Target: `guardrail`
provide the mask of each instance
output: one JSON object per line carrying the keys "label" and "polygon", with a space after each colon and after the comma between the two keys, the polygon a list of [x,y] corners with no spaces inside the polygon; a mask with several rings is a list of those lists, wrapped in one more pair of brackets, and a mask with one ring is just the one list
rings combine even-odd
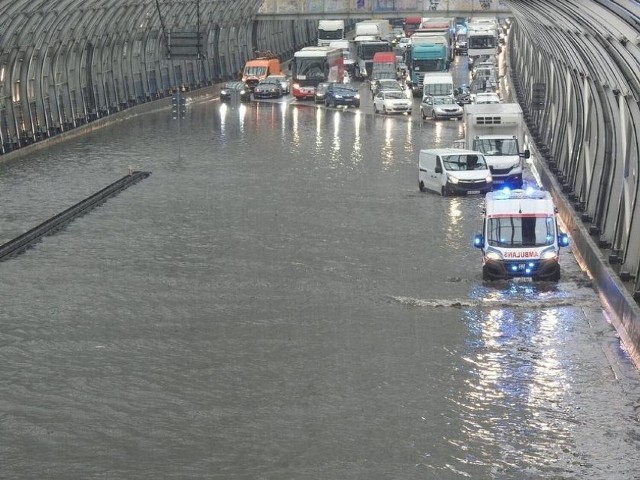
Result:
{"label": "guardrail", "polygon": [[5,260],[25,251],[45,236],[50,235],[61,229],[72,220],[94,208],[121,191],[149,176],[152,172],[140,171],[132,171],[127,175],[101,190],[33,228],[19,236],[0,246],[0,261]]}

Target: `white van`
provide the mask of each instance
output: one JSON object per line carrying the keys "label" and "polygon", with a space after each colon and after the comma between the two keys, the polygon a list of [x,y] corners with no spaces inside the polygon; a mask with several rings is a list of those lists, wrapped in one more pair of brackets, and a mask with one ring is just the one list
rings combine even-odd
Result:
{"label": "white van", "polygon": [[440,97],[445,96],[454,98],[454,90],[452,74],[447,72],[429,72],[424,74],[423,87],[423,99],[426,97]]}
{"label": "white van", "polygon": [[474,246],[482,250],[483,258],[482,276],[484,280],[495,280],[519,277],[529,277],[533,280],[559,281],[560,277],[559,253],[560,247],[569,245],[568,235],[559,231],[555,206],[549,192],[535,189],[521,190],[504,189],[490,192],[486,195],[482,231],[474,236]]}
{"label": "white van", "polygon": [[482,153],[470,150],[453,148],[443,148],[441,149],[424,149],[419,152],[418,184],[422,193],[428,190],[439,193],[444,196],[456,194],[468,195],[473,194],[483,194],[492,190],[493,184],[491,173]]}

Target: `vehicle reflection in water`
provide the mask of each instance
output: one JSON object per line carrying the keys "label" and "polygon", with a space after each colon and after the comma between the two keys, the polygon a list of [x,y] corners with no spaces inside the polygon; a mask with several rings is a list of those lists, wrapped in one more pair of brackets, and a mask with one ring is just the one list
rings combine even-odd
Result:
{"label": "vehicle reflection in water", "polygon": [[247,106],[243,103],[239,105],[238,112],[239,119],[240,133],[243,134],[245,133],[245,123],[247,110]]}
{"label": "vehicle reflection in water", "polygon": [[446,245],[453,250],[460,250],[461,246],[465,246],[469,243],[462,236],[464,231],[458,226],[463,219],[463,215],[461,207],[462,198],[457,197],[452,197],[448,202],[447,216]]}
{"label": "vehicle reflection in water", "polygon": [[320,108],[315,109],[316,132],[315,143],[314,145],[316,154],[321,154],[323,151],[323,146],[325,126],[323,122],[324,109]]}
{"label": "vehicle reflection in water", "polygon": [[524,306],[528,304],[530,308],[491,308],[487,311],[475,309],[465,312],[469,335],[462,357],[468,364],[467,392],[458,398],[452,398],[470,444],[489,442],[502,450],[500,455],[493,453],[487,458],[475,458],[476,462],[492,464],[498,471],[517,464],[519,469],[528,468],[534,473],[538,467],[560,461],[572,437],[569,424],[563,425],[566,421],[566,412],[561,406],[568,401],[570,383],[555,346],[563,343],[559,329],[559,319],[563,308],[536,308],[533,299],[542,293],[533,284],[523,288],[509,286],[504,290],[488,291],[480,286],[470,295],[481,297],[488,294],[501,304],[497,297],[516,296],[515,304]]}
{"label": "vehicle reflection in water", "polygon": [[241,136],[245,134],[247,111],[248,107],[243,103],[238,103],[234,108],[233,103],[224,102],[219,105],[219,131],[221,138],[228,137],[230,133],[228,130],[229,127],[228,122],[235,118],[237,114],[239,128],[237,133]]}
{"label": "vehicle reflection in water", "polygon": [[388,168],[393,165],[394,161],[393,154],[394,150],[393,146],[393,142],[394,124],[393,120],[388,118],[383,118],[384,137],[384,141],[382,146],[381,155],[381,161],[385,168]]}
{"label": "vehicle reflection in water", "polygon": [[292,130],[291,147],[294,147],[297,152],[300,148],[301,141],[299,129],[299,117],[301,113],[299,108],[293,108],[291,113],[292,119]]}
{"label": "vehicle reflection in water", "polygon": [[332,116],[333,126],[333,138],[331,144],[330,160],[333,165],[341,164],[341,138],[340,125],[342,117],[342,112],[338,111],[334,111]]}
{"label": "vehicle reflection in water", "polygon": [[414,148],[413,142],[414,142],[413,136],[414,126],[411,121],[407,121],[406,124],[407,130],[404,141],[404,147],[405,151],[410,158],[413,154]]}
{"label": "vehicle reflection in water", "polygon": [[221,103],[219,108],[220,114],[220,120],[219,131],[221,138],[227,137],[226,136],[226,119],[229,108],[227,104],[225,103]]}
{"label": "vehicle reflection in water", "polygon": [[[430,120],[422,123],[429,123],[428,128],[425,128],[422,130],[430,136],[426,138],[425,137],[423,146],[420,148],[445,148],[451,146],[444,141],[444,137],[448,136],[448,129],[445,129],[444,126],[445,121],[436,121]],[[425,124],[424,127],[428,127]]]}
{"label": "vehicle reflection in water", "polygon": [[362,161],[363,157],[361,141],[362,141],[361,136],[362,120],[363,116],[359,112],[355,115],[354,122],[354,141],[352,155],[352,163],[355,165],[359,164]]}
{"label": "vehicle reflection in water", "polygon": [[283,139],[286,138],[287,134],[288,127],[287,120],[288,116],[289,104],[286,102],[282,102],[281,104],[280,102],[281,122],[281,129],[283,137]]}

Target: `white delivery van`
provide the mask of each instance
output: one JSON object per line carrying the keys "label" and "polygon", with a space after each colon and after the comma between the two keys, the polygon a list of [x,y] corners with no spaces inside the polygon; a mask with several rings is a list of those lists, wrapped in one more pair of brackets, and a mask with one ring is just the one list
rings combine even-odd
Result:
{"label": "white delivery van", "polygon": [[424,149],[419,152],[418,184],[421,191],[431,191],[439,193],[444,196],[456,194],[466,195],[471,194],[483,194],[492,190],[492,176],[482,153],[466,149],[445,148],[441,149]]}
{"label": "white delivery van", "polygon": [[529,277],[533,280],[559,281],[560,277],[559,250],[561,246],[567,246],[569,242],[567,234],[560,232],[557,224],[556,209],[549,192],[535,189],[517,190],[502,189],[490,192],[486,195],[482,231],[474,236],[474,246],[481,249],[483,254],[483,262],[482,275],[484,280],[495,280],[522,277]]}
{"label": "white delivery van", "polygon": [[426,97],[441,97],[445,96],[454,98],[454,90],[452,73],[447,72],[429,72],[424,74],[423,87],[423,99]]}

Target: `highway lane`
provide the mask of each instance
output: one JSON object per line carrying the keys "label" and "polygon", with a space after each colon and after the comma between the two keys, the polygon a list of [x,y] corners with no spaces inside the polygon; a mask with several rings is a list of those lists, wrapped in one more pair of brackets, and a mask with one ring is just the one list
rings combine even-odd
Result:
{"label": "highway lane", "polygon": [[2,477],[13,478],[267,478],[422,479],[491,478],[512,479],[533,478],[628,479],[637,474],[639,376],[622,348],[593,289],[568,249],[562,251],[563,277],[559,283],[482,282],[479,253],[470,243],[479,226],[482,198],[424,195],[417,188],[417,154],[420,148],[446,146],[462,134],[460,121],[435,122],[401,116],[373,115],[366,104],[358,110],[331,109],[288,99],[223,106],[216,100],[190,105],[185,121],[173,121],[168,111],[151,113],[5,165],[0,173],[1,239],[9,239],[122,176],[129,165],[154,174],[18,257],[1,264],[0,375]]}

